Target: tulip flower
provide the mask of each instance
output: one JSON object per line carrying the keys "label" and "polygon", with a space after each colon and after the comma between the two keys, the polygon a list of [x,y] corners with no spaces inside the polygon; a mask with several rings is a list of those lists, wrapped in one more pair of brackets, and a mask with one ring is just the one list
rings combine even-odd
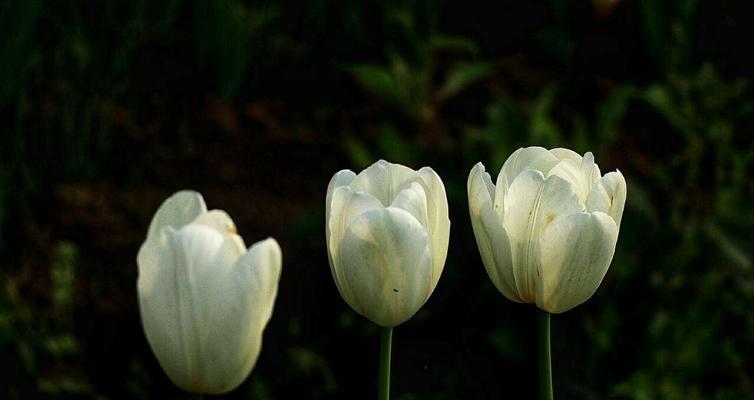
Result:
{"label": "tulip flower", "polygon": [[[568,311],[589,299],[597,289],[606,273],[613,257],[626,198],[626,182],[619,170],[602,176],[592,154],[587,152],[583,157],[570,150],[559,148],[549,150],[539,147],[529,147],[516,150],[504,164],[494,184],[482,164],[477,164],[470,173],[467,185],[470,215],[475,236],[484,266],[493,283],[506,298],[521,303],[535,303],[542,311],[539,318],[541,370],[542,381],[551,381],[549,367],[549,314]],[[550,394],[541,398],[552,398],[552,382],[542,391]]]}
{"label": "tulip flower", "polygon": [[450,225],[444,185],[437,174],[429,166],[416,171],[407,167],[380,160],[357,175],[347,169],[335,174],[329,184],[326,199],[326,233],[331,272],[342,297],[355,311],[382,327],[393,327],[406,321],[418,311],[432,293],[441,275],[447,252]]}
{"label": "tulip flower", "polygon": [[341,297],[357,312],[383,328],[383,348],[388,347],[387,363],[389,367],[389,343],[392,333],[391,328],[408,320],[421,308],[433,291],[441,275],[447,254],[450,224],[444,186],[438,175],[428,166],[415,171],[407,167],[380,160],[357,175],[348,169],[335,174],[329,184],[326,197],[326,238],[331,272]]}
{"label": "tulip flower", "polygon": [[561,148],[549,150],[539,147],[517,149],[505,162],[494,185],[482,164],[477,164],[470,173],[467,187],[472,225],[483,263],[490,278],[501,293],[510,300],[522,303],[535,303],[540,308],[551,313],[565,312],[588,300],[596,290],[606,273],[614,253],[626,197],[626,183],[619,170],[602,176],[591,152],[582,157],[573,151]]}
{"label": "tulip flower", "polygon": [[142,323],[148,342],[160,365],[175,385],[189,392],[215,394],[228,392],[242,383],[252,370],[261,349],[263,331],[271,316],[276,296],[281,269],[281,249],[272,237],[256,243],[247,250],[230,217],[222,210],[207,211],[202,195],[192,191],[180,191],[164,201],[152,219],[146,239],[138,253],[137,260],[139,271],[137,287]]}

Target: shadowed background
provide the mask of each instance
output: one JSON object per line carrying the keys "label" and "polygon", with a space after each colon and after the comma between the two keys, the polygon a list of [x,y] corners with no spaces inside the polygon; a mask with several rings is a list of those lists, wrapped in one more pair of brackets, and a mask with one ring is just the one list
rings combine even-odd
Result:
{"label": "shadowed background", "polygon": [[615,257],[602,285],[590,301],[552,320],[555,395],[571,399],[754,399],[754,274],[752,260],[754,224],[754,104],[752,100],[754,20],[737,2],[624,0],[501,2],[493,9],[481,2],[389,1],[311,1],[304,4],[229,0],[152,2],[30,1],[0,3],[0,397],[10,399],[59,398],[136,399],[189,397],[172,386],[150,351],[140,325],[136,293],[136,254],[159,202],[181,188],[202,191],[209,207],[227,210],[248,244],[273,235],[285,252],[279,294],[258,363],[247,382],[224,398],[287,399],[362,399],[375,397],[380,332],[341,301],[329,272],[324,238],[324,197],[330,176],[344,167],[359,170],[380,158],[417,168],[430,164],[445,181],[450,206],[451,238],[445,271],[432,297],[414,317],[394,331],[392,390],[394,400],[534,398],[536,383],[535,307],[508,302],[493,286],[482,267],[469,222],[465,184],[472,165],[482,160],[494,176],[511,151],[530,144],[593,152],[603,172],[619,168],[628,181],[628,198]]}

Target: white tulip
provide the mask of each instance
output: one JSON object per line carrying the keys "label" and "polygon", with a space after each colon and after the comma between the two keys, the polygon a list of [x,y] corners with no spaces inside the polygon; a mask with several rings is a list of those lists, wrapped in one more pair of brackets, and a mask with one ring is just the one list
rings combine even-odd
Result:
{"label": "white tulip", "polygon": [[347,169],[335,174],[329,184],[326,197],[326,238],[332,275],[342,297],[355,311],[382,327],[394,327],[411,318],[429,298],[441,276],[447,253],[450,225],[445,187],[438,175],[428,166],[415,171],[407,167],[380,160],[357,175]]}
{"label": "white tulip", "polygon": [[504,164],[494,184],[482,164],[478,163],[470,173],[467,186],[471,219],[475,236],[485,269],[498,290],[508,299],[523,303],[535,303],[540,308],[551,313],[565,312],[588,300],[595,292],[605,275],[613,257],[626,198],[626,185],[624,177],[618,170],[602,176],[592,154],[587,152],[583,158],[571,150],[559,148],[550,150],[539,147],[529,147],[516,150]]}
{"label": "white tulip", "polygon": [[261,347],[263,330],[271,317],[281,270],[282,255],[279,245],[272,237],[256,243],[247,250],[243,240],[236,232],[234,223],[224,211],[218,210],[207,211],[203,198],[198,192],[180,191],[164,201],[152,219],[146,239],[137,256],[139,271],[137,286],[142,322],[147,339],[163,370],[178,387],[190,392],[214,394],[224,393],[234,389],[245,380],[257,360]]}

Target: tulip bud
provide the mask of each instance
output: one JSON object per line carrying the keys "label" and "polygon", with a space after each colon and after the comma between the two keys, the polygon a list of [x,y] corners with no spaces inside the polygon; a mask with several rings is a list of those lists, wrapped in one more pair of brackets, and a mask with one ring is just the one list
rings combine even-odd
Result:
{"label": "tulip bud", "polygon": [[494,184],[482,164],[477,164],[470,173],[467,186],[471,219],[475,236],[485,269],[498,290],[510,300],[523,303],[536,303],[538,307],[551,313],[565,312],[588,300],[595,292],[605,275],[613,257],[626,198],[626,183],[619,170],[602,176],[591,152],[582,157],[573,151],[560,148],[549,150],[539,147],[529,147],[516,150],[504,164]]}
{"label": "tulip bud", "polygon": [[281,249],[272,237],[256,243],[247,250],[243,240],[236,232],[234,223],[224,211],[218,210],[207,211],[203,198],[198,192],[182,191],[175,194],[162,203],[151,222],[146,239],[137,256],[139,272],[137,286],[142,323],[147,339],[163,370],[178,387],[190,392],[214,394],[224,393],[234,389],[245,380],[255,363],[260,352],[263,331],[271,316],[276,295],[281,269]]}
{"label": "tulip bud", "polygon": [[444,186],[438,175],[428,166],[416,171],[404,166],[380,160],[357,175],[347,169],[335,174],[329,184],[326,199],[326,237],[331,272],[342,298],[359,314],[384,327],[393,327],[406,321],[418,311],[432,293],[441,275],[447,253],[450,225],[447,202]]}

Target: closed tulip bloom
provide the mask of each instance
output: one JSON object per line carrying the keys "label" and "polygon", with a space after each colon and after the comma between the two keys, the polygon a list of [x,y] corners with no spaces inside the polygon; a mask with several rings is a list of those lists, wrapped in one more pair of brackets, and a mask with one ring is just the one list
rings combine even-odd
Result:
{"label": "closed tulip bloom", "polygon": [[159,208],[150,224],[146,240],[140,248],[137,258],[139,273],[137,285],[142,322],[146,337],[162,368],[177,386],[189,392],[216,394],[231,391],[245,380],[257,360],[261,347],[263,330],[271,317],[281,271],[281,249],[273,238],[256,243],[247,250],[230,217],[222,210],[207,211],[202,195],[192,191],[181,191],[168,198]]}
{"label": "closed tulip bloom", "polygon": [[415,171],[407,167],[380,160],[357,175],[347,169],[335,174],[329,184],[326,199],[326,238],[332,275],[342,297],[355,311],[382,327],[393,327],[406,321],[418,311],[432,293],[440,277],[446,259],[450,225],[447,202],[444,186],[438,175],[428,166]]}
{"label": "closed tulip bloom", "polygon": [[529,147],[516,150],[504,164],[494,184],[482,164],[477,164],[470,173],[467,184],[470,214],[474,232],[484,266],[494,285],[508,299],[523,303],[535,303],[540,308],[551,313],[565,312],[588,300],[599,286],[613,258],[626,197],[626,181],[618,170],[602,176],[592,154],[587,152],[583,157],[570,150],[559,148],[549,150],[539,147]]}

